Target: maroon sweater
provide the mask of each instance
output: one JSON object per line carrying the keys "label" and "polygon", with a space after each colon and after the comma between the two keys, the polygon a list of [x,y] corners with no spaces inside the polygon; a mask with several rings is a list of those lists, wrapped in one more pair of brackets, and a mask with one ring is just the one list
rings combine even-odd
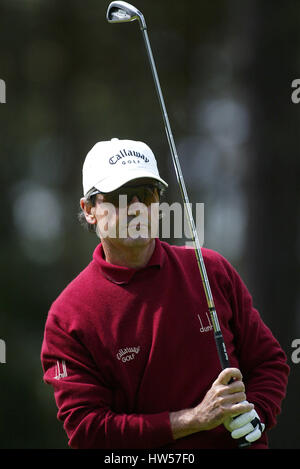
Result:
{"label": "maroon sweater", "polygon": [[[215,345],[214,336],[194,250],[170,245],[157,239],[155,249],[147,266],[138,270],[109,264],[104,259],[101,243],[95,249],[92,261],[65,289],[52,305],[47,318],[41,356],[45,382],[53,385],[58,411],[58,418],[63,421],[72,448],[221,448],[235,448],[237,444],[222,424],[214,430],[200,432],[175,441],[172,437],[168,412],[194,407],[201,401],[221,370]],[[286,390],[288,371],[285,354],[278,343],[253,307],[251,297],[236,271],[220,254],[203,248],[203,255],[231,365],[240,369],[244,378],[247,400],[255,404],[255,408],[268,429],[275,425]],[[265,431],[260,440],[252,444],[252,448],[267,448],[267,437]]]}

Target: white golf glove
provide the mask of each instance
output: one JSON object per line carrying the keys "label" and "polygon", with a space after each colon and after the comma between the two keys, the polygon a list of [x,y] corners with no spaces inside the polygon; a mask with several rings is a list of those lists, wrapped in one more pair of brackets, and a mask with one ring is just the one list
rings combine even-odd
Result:
{"label": "white golf glove", "polygon": [[246,413],[240,415],[236,417],[231,417],[224,421],[224,425],[226,429],[230,432],[233,439],[238,439],[244,437],[250,443],[254,442],[260,438],[265,428],[265,424],[261,422],[259,417],[256,411],[253,409]]}

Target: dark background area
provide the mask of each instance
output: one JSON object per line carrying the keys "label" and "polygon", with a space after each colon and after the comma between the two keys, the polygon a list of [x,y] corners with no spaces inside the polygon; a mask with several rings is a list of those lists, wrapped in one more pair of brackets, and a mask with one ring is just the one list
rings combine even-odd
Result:
{"label": "dark background area", "polygon": [[[6,342],[6,363],[0,365],[0,448],[67,448],[67,439],[61,425],[56,419],[56,408],[51,390],[42,381],[40,351],[47,312],[51,303],[65,286],[88,264],[98,239],[83,230],[76,219],[82,194],[81,171],[85,155],[97,141],[115,137],[142,140],[151,146],[157,157],[161,176],[169,182],[167,202],[181,201],[154,86],[138,24],[109,25],[105,18],[108,0],[0,0],[0,78],[6,82],[6,104],[0,104],[0,166],[1,200],[0,338]],[[205,246],[223,254],[241,274],[253,297],[254,304],[285,350],[291,370],[288,391],[277,426],[270,434],[271,448],[299,448],[299,405],[300,365],[292,362],[292,341],[300,337],[299,259],[300,255],[299,206],[299,140],[300,106],[291,101],[291,82],[300,76],[300,2],[294,1],[242,0],[188,1],[184,2],[137,0],[134,5],[144,13],[177,148],[191,201],[205,203]],[[170,239],[172,243],[183,244],[186,240]]]}

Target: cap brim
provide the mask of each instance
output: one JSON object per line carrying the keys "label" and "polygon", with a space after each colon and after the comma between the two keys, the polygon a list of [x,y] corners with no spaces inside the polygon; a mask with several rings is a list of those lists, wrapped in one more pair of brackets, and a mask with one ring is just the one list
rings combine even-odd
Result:
{"label": "cap brim", "polygon": [[134,171],[130,170],[130,172],[126,173],[125,172],[117,178],[115,177],[109,177],[100,181],[93,186],[101,192],[106,193],[116,190],[125,184],[131,181],[142,178],[146,178],[153,179],[159,182],[167,188],[168,184],[164,180],[158,176],[152,173],[145,170],[136,170]]}

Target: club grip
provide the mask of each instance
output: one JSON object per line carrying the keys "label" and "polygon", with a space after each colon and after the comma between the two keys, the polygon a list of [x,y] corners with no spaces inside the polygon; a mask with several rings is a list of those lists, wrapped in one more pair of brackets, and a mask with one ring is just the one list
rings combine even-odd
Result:
{"label": "club grip", "polygon": [[[241,437],[238,441],[238,447],[239,449],[243,449],[251,445],[251,443],[246,440],[245,437]],[[231,384],[234,380],[232,377],[228,383],[229,384]],[[237,416],[235,417],[233,418],[235,418],[239,417]]]}
{"label": "club grip", "polygon": [[222,369],[229,368],[230,366],[229,360],[225,344],[221,330],[220,332],[215,332],[215,338],[216,346],[218,354]]}
{"label": "club grip", "polygon": [[[219,358],[221,365],[222,369],[224,369],[230,367],[230,364],[225,344],[223,336],[221,331],[217,332],[219,331],[215,332],[215,340]],[[239,449],[243,449],[251,445],[245,438],[246,437],[243,437],[239,439],[238,443],[238,447]],[[232,383],[234,381],[232,377],[228,384]]]}
{"label": "club grip", "polygon": [[238,447],[239,449],[243,449],[250,446],[252,444],[246,440],[245,437],[243,437],[239,439],[238,443]]}

